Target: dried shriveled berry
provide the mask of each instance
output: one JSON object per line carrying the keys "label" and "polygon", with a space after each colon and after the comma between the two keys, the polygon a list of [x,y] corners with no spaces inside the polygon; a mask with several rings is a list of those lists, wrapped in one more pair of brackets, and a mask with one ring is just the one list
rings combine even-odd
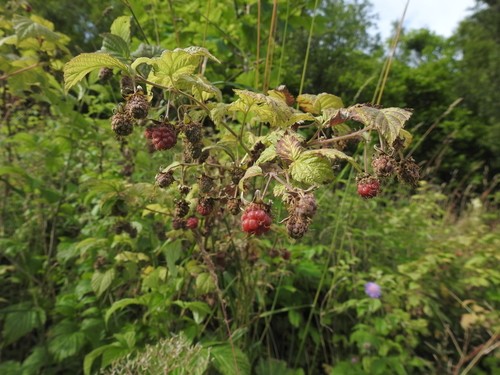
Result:
{"label": "dried shriveled berry", "polygon": [[269,231],[272,223],[272,219],[269,213],[269,208],[262,204],[253,203],[246,207],[241,219],[241,226],[243,231],[247,233],[252,234],[260,235],[265,233]]}
{"label": "dried shriveled berry", "polygon": [[400,164],[397,169],[398,178],[404,182],[414,187],[418,186],[418,182],[420,178],[420,168],[415,162],[413,158],[408,159],[400,162]]}
{"label": "dried shriveled berry", "polygon": [[315,197],[313,193],[308,193],[299,197],[298,201],[295,207],[295,214],[306,217],[311,218],[314,216],[317,210],[317,205]]}
{"label": "dried shriveled berry", "polygon": [[101,83],[105,83],[106,82],[113,76],[113,70],[105,67],[99,70],[98,78]]}
{"label": "dried shriveled berry", "polygon": [[130,114],[130,116],[136,119],[143,119],[147,117],[150,105],[146,97],[142,92],[143,91],[138,91],[130,96],[125,106],[126,111]]}
{"label": "dried shriveled berry", "polygon": [[240,199],[236,198],[230,198],[229,200],[228,198],[227,204],[226,206],[229,212],[233,215],[238,215],[240,212]]}
{"label": "dried shriveled berry", "polygon": [[376,175],[380,177],[389,177],[394,173],[397,166],[397,163],[393,157],[386,155],[381,155],[373,159],[372,164],[373,169]]}
{"label": "dried shriveled berry", "polygon": [[213,198],[209,197],[204,197],[200,198],[197,205],[196,210],[200,215],[204,216],[208,216],[213,210],[215,205],[215,201]]}
{"label": "dried shriveled berry", "polygon": [[376,177],[370,176],[366,176],[358,180],[357,191],[360,196],[364,198],[371,198],[375,197],[379,194],[380,190],[380,181]]}
{"label": "dried shriveled berry", "polygon": [[189,211],[189,204],[186,200],[182,199],[176,202],[175,212],[175,216],[178,217],[183,217],[187,215]]}
{"label": "dried shriveled berry", "polygon": [[175,217],[172,222],[172,226],[174,230],[185,229],[186,227],[186,220],[183,218]]}
{"label": "dried shriveled berry", "polygon": [[194,217],[189,217],[186,222],[186,228],[191,229],[196,229],[198,226],[198,222],[199,222],[198,218]]}
{"label": "dried shriveled berry", "polygon": [[128,76],[123,76],[120,81],[120,83],[121,91],[122,95],[128,95],[133,94],[134,90],[134,84],[132,78]]}
{"label": "dried shriveled berry", "polygon": [[183,131],[185,135],[187,140],[191,143],[195,144],[196,143],[200,143],[202,139],[202,125],[199,123],[188,123],[183,126]]}
{"label": "dried shriveled berry", "polygon": [[169,149],[175,146],[177,141],[177,133],[175,129],[172,124],[168,123],[163,123],[163,124],[151,127],[150,129],[151,141],[155,149],[159,151]]}
{"label": "dried shriveled berry", "polygon": [[156,182],[157,185],[161,188],[165,188],[171,185],[175,180],[173,176],[173,171],[170,171],[166,172],[161,172],[157,174],[155,178]]}
{"label": "dried shriveled berry", "polygon": [[213,188],[214,187],[214,183],[213,179],[209,176],[205,174],[203,174],[199,177],[198,182],[199,188],[201,192],[201,193],[205,194],[210,192]]}
{"label": "dried shriveled berry", "polygon": [[119,111],[112,116],[111,121],[111,126],[113,131],[118,135],[122,136],[126,136],[130,135],[133,131],[133,119],[125,112]]}
{"label": "dried shriveled berry", "polygon": [[190,192],[191,188],[189,186],[185,185],[179,185],[178,187],[179,191],[182,195],[186,195]]}
{"label": "dried shriveled berry", "polygon": [[307,231],[309,227],[310,221],[307,217],[303,217],[294,215],[288,219],[286,226],[289,237],[296,239],[302,238]]}
{"label": "dried shriveled berry", "polygon": [[231,180],[233,184],[237,185],[241,179],[245,174],[245,170],[239,167],[233,167],[231,170],[230,174],[231,176]]}
{"label": "dried shriveled berry", "polygon": [[131,238],[135,238],[137,235],[137,228],[133,227],[131,223],[127,221],[120,221],[115,224],[115,233],[117,234],[128,233]]}
{"label": "dried shriveled berry", "polygon": [[191,163],[201,157],[203,145],[200,143],[195,143],[195,144],[186,141],[184,144],[184,152],[183,150],[184,161],[188,163]]}

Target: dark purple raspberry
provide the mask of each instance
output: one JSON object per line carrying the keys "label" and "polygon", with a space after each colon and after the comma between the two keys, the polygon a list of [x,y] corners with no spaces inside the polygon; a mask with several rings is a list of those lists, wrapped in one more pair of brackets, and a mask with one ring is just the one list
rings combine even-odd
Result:
{"label": "dark purple raspberry", "polygon": [[112,116],[111,121],[111,125],[112,129],[117,135],[122,136],[126,136],[130,135],[133,131],[133,120],[127,113],[119,111]]}
{"label": "dark purple raspberry", "polygon": [[125,106],[125,110],[130,114],[130,116],[136,119],[143,119],[147,117],[150,105],[147,99],[142,91],[138,91],[130,96]]}
{"label": "dark purple raspberry", "polygon": [[165,124],[158,125],[151,128],[151,141],[156,150],[161,151],[159,150],[164,150],[169,149],[175,146],[177,141],[177,134],[175,129],[172,124],[167,123],[163,123]]}

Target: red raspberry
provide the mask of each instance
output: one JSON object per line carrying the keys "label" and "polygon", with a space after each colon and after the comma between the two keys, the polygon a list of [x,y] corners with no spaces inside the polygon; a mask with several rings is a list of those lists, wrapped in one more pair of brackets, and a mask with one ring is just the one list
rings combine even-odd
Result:
{"label": "red raspberry", "polygon": [[191,229],[196,229],[198,225],[198,218],[194,217],[189,217],[187,220],[186,224],[186,228]]}
{"label": "red raspberry", "polygon": [[146,138],[149,138],[149,133],[151,137],[152,143],[156,150],[165,150],[174,147],[177,141],[177,134],[175,129],[172,125],[167,123],[155,127],[149,128],[145,131]]}
{"label": "red raspberry", "polygon": [[380,190],[380,183],[378,179],[374,177],[368,176],[370,177],[365,177],[360,179],[357,186],[357,191],[360,196],[364,198],[371,198],[375,197],[379,194]]}
{"label": "red raspberry", "polygon": [[269,231],[272,221],[271,217],[268,212],[263,205],[257,204],[250,204],[245,210],[242,216],[241,221],[241,226],[243,231],[252,234],[260,235]]}

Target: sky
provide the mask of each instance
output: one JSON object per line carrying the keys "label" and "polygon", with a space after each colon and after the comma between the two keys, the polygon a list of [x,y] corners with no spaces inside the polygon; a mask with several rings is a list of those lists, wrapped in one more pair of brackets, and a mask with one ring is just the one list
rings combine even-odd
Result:
{"label": "sky", "polygon": [[[471,13],[469,9],[475,5],[475,0],[411,0],[405,18],[404,25],[405,29],[416,29],[426,27],[438,34],[447,37],[451,35],[460,21]],[[390,37],[392,29],[392,22],[400,19],[405,7],[407,0],[370,0],[373,5],[374,12],[378,14],[378,29],[383,39]]]}

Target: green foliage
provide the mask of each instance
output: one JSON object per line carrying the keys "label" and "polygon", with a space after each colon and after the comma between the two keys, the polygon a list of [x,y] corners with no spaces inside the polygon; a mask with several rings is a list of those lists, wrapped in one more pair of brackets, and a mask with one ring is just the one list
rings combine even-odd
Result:
{"label": "green foliage", "polygon": [[[452,63],[447,43],[428,35],[410,36],[387,92],[390,108],[344,104],[339,96],[326,93],[302,94],[296,98],[282,87],[262,93],[251,90],[266,86],[264,65],[256,57],[257,4],[158,1],[145,9],[144,2],[128,1],[133,15],[107,19],[100,51],[70,56],[67,36],[55,31],[52,23],[33,15],[12,17],[3,10],[0,21],[0,76],[2,127],[0,127],[0,374],[108,373],[237,374],[405,374],[408,373],[450,373],[474,369],[491,374],[499,366],[494,350],[498,330],[499,239],[496,212],[488,212],[481,200],[467,201],[459,217],[449,213],[453,209],[436,185],[422,183],[413,196],[389,178],[383,183],[384,192],[374,200],[363,200],[355,195],[352,166],[358,172],[371,172],[368,155],[361,156],[362,143],[371,147],[369,134],[380,136],[378,147],[392,153],[395,139],[405,144],[393,154],[403,153],[411,144],[411,121],[435,119],[453,96],[441,96],[454,80],[444,80]],[[376,48],[370,39],[360,41],[367,23],[356,17],[367,13],[365,2],[345,8],[343,2],[326,2],[318,15],[312,66],[307,80],[314,92],[332,90],[350,100],[380,64],[376,57],[368,63],[367,48]],[[277,14],[276,57],[268,81],[280,83],[281,76],[297,82],[296,66],[302,64],[304,33],[312,17],[306,1],[289,1]],[[117,77],[101,83],[96,70],[107,66],[115,75],[130,76],[134,86],[142,86],[149,107],[148,119],[134,121],[134,134],[126,139],[114,136],[109,119],[117,109],[125,110],[131,97],[121,98]],[[266,237],[248,236],[241,233],[239,219],[226,212],[231,197],[276,199],[271,209],[274,223]],[[286,238],[285,224],[303,194],[315,194],[318,208],[314,220],[301,218],[311,226],[302,241]],[[180,142],[171,151],[149,153],[141,134],[151,124],[171,122]],[[189,142],[186,127],[200,124],[202,139],[198,145],[200,153],[209,152],[205,163],[197,159],[187,162],[182,154]],[[195,213],[203,187],[198,175],[207,174],[215,184],[206,195],[217,200],[213,213],[206,216]],[[176,204],[184,199],[188,206],[188,216],[198,216],[199,226],[191,231],[175,226]],[[263,26],[271,22],[271,2],[261,1],[261,57],[268,53],[262,41],[269,36]],[[424,115],[395,107],[413,105],[414,99],[404,87],[409,81],[423,103],[417,102]],[[153,182],[158,169],[172,174],[175,182],[162,190]],[[362,289],[367,281],[376,281],[383,288],[380,299],[366,297]],[[473,112],[462,111],[444,125],[457,130]],[[101,4],[90,2],[89,14],[99,12]],[[442,55],[436,55],[436,48],[445,45]],[[362,23],[360,34],[352,32]]]}

